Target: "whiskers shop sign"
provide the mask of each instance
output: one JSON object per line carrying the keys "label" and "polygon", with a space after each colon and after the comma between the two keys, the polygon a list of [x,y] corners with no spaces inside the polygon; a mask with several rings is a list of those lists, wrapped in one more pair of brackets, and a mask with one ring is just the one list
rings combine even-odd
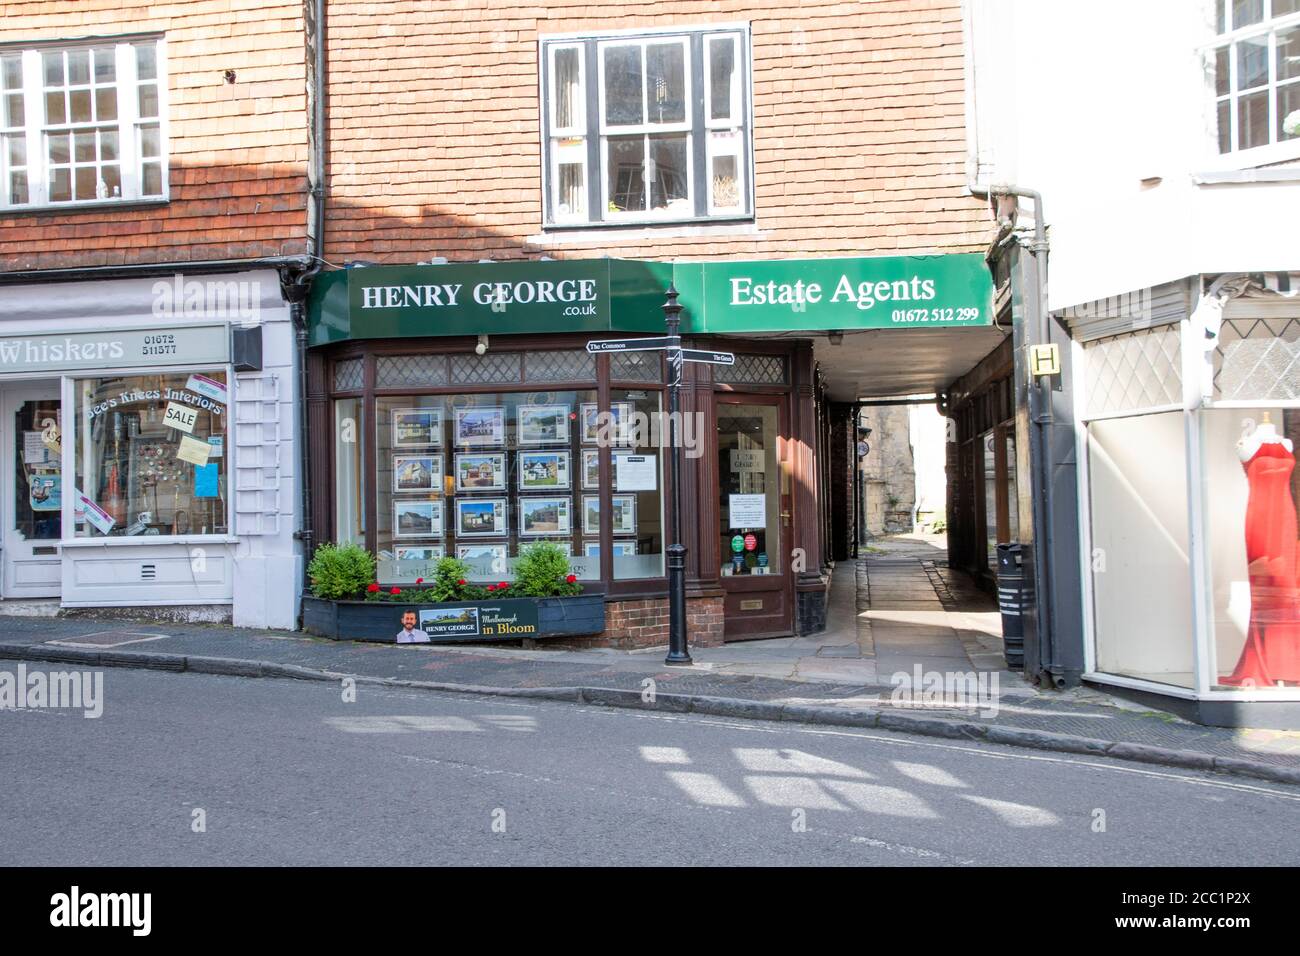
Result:
{"label": "whiskers shop sign", "polygon": [[513,640],[537,635],[539,628],[537,603],[530,600],[506,600],[474,604],[441,605],[419,608],[419,625],[431,641],[486,640]]}
{"label": "whiskers shop sign", "polygon": [[230,330],[226,325],[167,328],[130,329],[109,331],[56,333],[44,335],[0,336],[0,375],[55,370],[110,370],[188,364],[226,364],[230,354]]}

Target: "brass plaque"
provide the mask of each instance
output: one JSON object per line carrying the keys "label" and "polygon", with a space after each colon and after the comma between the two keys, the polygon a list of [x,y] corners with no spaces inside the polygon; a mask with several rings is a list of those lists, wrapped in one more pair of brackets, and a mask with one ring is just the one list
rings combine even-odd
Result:
{"label": "brass plaque", "polygon": [[763,606],[763,599],[749,599],[740,601],[740,609],[745,611],[758,610],[762,610]]}

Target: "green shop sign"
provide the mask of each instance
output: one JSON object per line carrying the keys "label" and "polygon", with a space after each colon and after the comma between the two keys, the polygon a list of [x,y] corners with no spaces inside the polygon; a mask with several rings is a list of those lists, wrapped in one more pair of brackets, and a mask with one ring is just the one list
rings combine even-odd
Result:
{"label": "green shop sign", "polygon": [[322,274],[313,285],[310,309],[312,346],[354,339],[457,335],[573,332],[662,331],[662,299],[670,281],[678,288],[683,311],[684,334],[728,334],[799,330],[984,326],[991,324],[992,283],[986,264],[979,253],[940,256],[693,262],[675,263],[611,259],[469,263],[416,266],[359,267]]}

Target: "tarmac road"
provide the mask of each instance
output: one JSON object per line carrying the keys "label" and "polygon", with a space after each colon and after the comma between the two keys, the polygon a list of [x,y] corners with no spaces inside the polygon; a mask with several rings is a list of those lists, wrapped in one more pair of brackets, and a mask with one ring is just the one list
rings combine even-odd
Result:
{"label": "tarmac road", "polygon": [[0,711],[0,863],[7,865],[476,864],[1165,865],[1293,864],[1300,855],[1300,789],[1196,772],[887,733],[360,687],[353,703],[333,684],[109,669],[104,674],[104,716],[89,720],[73,709]]}

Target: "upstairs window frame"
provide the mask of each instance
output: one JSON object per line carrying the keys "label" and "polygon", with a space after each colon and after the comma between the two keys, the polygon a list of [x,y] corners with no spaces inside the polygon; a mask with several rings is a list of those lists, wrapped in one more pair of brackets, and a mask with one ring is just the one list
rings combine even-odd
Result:
{"label": "upstairs window frame", "polygon": [[[540,36],[538,49],[544,229],[552,230],[750,221],[754,220],[752,91],[749,25],[729,23],[670,28]],[[717,107],[712,74],[715,64],[723,64],[717,82],[727,86],[726,108]],[[627,81],[634,76],[640,88],[640,108],[634,118],[627,108],[636,102]],[[621,66],[624,98],[618,101],[612,79]]]}
{"label": "upstairs window frame", "polygon": [[128,35],[68,41],[0,45],[0,214],[169,202],[167,76],[165,39],[160,35]]}
{"label": "upstairs window frame", "polygon": [[[1300,55],[1300,3],[1295,0],[1214,0],[1214,40],[1203,48],[1210,96],[1210,123],[1215,135],[1210,149],[1220,162],[1247,166],[1271,164],[1300,157],[1300,134],[1287,136],[1282,129],[1285,116],[1300,111],[1300,62],[1283,70],[1283,60],[1291,61]],[[1247,138],[1252,127],[1248,113],[1252,109],[1262,109],[1266,138],[1252,141]],[[1253,76],[1248,75],[1252,50],[1258,67]],[[1297,52],[1285,54],[1288,45]]]}

